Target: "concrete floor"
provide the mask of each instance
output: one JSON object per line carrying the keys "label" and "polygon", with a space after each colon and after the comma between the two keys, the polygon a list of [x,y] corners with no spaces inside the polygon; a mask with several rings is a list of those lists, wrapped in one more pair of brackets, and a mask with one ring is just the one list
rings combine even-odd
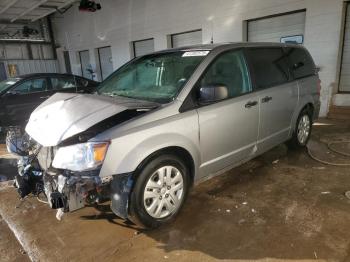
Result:
{"label": "concrete floor", "polygon": [[[154,231],[141,231],[131,225],[125,223],[112,214],[107,204],[97,208],[91,207],[69,214],[60,222],[55,219],[55,212],[32,197],[20,204],[14,189],[3,184],[0,188],[0,214],[20,241],[21,248],[0,219],[0,261],[25,261],[24,250],[33,261],[202,261],[209,261],[221,259],[233,261],[350,261],[350,200],[344,196],[344,192],[350,189],[350,172],[348,167],[337,167],[323,165],[311,159],[305,151],[291,152],[282,145],[254,160],[221,176],[206,182],[194,188],[182,211],[174,223]],[[315,126],[310,148],[321,159],[343,162],[350,160],[334,156],[320,141],[325,142],[335,139],[350,140],[350,122],[322,121],[322,125]],[[350,152],[350,146],[341,148]],[[10,166],[7,172],[12,172]]]}

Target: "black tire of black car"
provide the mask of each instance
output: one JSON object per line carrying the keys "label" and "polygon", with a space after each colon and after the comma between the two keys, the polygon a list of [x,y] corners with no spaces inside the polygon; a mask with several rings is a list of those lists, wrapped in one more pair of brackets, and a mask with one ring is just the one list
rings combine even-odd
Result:
{"label": "black tire of black car", "polygon": [[[293,134],[291,139],[286,143],[289,149],[294,150],[305,148],[311,136],[312,128],[312,114],[308,108],[304,108],[299,115],[297,120],[296,125],[294,128]],[[310,122],[310,130],[309,135],[305,143],[301,144],[298,139],[298,129],[299,123],[303,116],[305,116],[306,114],[309,118]]]}
{"label": "black tire of black car", "polygon": [[[168,223],[174,219],[178,214],[181,210],[184,203],[187,197],[190,185],[189,170],[182,159],[174,155],[168,154],[164,154],[156,157],[151,160],[141,169],[137,175],[135,184],[132,191],[130,199],[129,212],[129,218],[131,221],[139,226],[146,228],[151,229],[157,228],[164,224]],[[180,171],[183,176],[184,188],[183,186],[184,194],[180,205],[176,212],[164,218],[160,219],[156,219],[150,216],[145,209],[143,201],[143,195],[147,181],[154,172],[161,167],[167,165],[171,165],[175,167]]]}

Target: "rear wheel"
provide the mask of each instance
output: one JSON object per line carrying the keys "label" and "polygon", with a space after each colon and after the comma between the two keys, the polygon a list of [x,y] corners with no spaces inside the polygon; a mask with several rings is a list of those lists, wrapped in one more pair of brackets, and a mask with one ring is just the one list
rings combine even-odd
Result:
{"label": "rear wheel", "polygon": [[310,110],[304,109],[300,114],[297,121],[296,126],[294,130],[292,138],[288,141],[287,145],[291,148],[293,149],[302,148],[306,146],[308,142],[311,135],[312,127],[312,123]]}
{"label": "rear wheel", "polygon": [[155,228],[173,219],[179,212],[187,196],[189,185],[189,173],[188,169],[181,159],[172,155],[162,155],[149,162],[141,171],[138,177],[133,191],[131,196],[130,209],[131,220],[136,223],[149,228]]}

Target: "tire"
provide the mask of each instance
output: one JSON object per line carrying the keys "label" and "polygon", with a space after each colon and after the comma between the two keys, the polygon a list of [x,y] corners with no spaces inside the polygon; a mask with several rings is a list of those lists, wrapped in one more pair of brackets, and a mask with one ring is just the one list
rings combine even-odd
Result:
{"label": "tire", "polygon": [[[129,212],[130,220],[135,223],[146,228],[156,228],[174,219],[181,209],[188,194],[190,182],[189,175],[189,170],[181,158],[170,154],[164,154],[153,159],[147,164],[142,169],[138,174],[134,187],[131,194],[130,201]],[[168,175],[170,172],[170,178],[168,181]]]}
{"label": "tire", "polygon": [[287,146],[291,149],[298,149],[305,148],[310,138],[312,130],[312,118],[311,113],[308,109],[304,109],[299,115],[293,133],[292,138],[287,142]]}

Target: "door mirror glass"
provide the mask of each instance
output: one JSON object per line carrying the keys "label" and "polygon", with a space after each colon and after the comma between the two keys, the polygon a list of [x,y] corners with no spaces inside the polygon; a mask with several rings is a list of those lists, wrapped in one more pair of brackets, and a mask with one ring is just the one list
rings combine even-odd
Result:
{"label": "door mirror glass", "polygon": [[204,104],[209,103],[216,102],[227,99],[229,96],[228,92],[228,88],[224,85],[207,85],[209,86],[204,86],[200,88],[199,95],[199,102]]}

